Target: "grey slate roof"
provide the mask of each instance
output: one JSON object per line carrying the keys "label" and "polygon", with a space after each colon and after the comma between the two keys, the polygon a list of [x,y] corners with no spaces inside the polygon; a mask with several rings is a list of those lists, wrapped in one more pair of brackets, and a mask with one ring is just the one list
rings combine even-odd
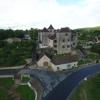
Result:
{"label": "grey slate roof", "polygon": [[49,32],[48,29],[44,27],[42,31],[41,29],[41,32]]}
{"label": "grey slate roof", "polygon": [[68,27],[64,27],[66,28],[62,28],[61,27],[60,32],[70,32],[72,30]]}
{"label": "grey slate roof", "polygon": [[48,29],[54,29],[52,25],[50,25]]}
{"label": "grey slate roof", "polygon": [[73,62],[78,61],[78,56],[76,55],[66,54],[62,54],[64,55],[56,55],[52,57],[52,61],[55,65],[66,64],[64,63],[69,63]]}
{"label": "grey slate roof", "polygon": [[37,60],[36,58],[37,62],[39,60],[45,55],[49,58],[51,59],[51,53],[53,53],[53,52],[52,48],[40,48],[42,49],[37,49]]}

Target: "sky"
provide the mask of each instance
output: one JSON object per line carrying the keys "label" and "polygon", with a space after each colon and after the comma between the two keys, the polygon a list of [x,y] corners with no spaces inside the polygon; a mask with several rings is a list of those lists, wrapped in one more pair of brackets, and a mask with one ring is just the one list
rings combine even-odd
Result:
{"label": "sky", "polygon": [[100,26],[100,20],[99,22],[100,16],[100,0],[0,0],[0,28],[7,29],[11,28],[14,29],[22,29],[39,28],[48,27],[51,23],[54,27],[54,28],[69,27],[72,29],[86,27]]}

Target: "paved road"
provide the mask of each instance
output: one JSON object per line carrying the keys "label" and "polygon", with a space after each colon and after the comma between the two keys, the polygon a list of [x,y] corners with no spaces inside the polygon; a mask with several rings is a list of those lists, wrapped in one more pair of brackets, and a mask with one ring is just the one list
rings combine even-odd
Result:
{"label": "paved road", "polygon": [[42,85],[44,89],[43,93],[43,97],[46,97],[44,96],[48,95],[48,93],[62,81],[67,77],[67,75],[63,73],[61,73],[57,74],[57,73],[44,70],[38,69],[27,69],[22,72],[20,73],[23,74],[21,73],[26,74],[30,74],[30,76],[34,79],[35,78],[39,80],[40,82],[41,80],[41,85]]}
{"label": "paved road", "polygon": [[88,67],[81,69],[80,70],[75,72],[70,75],[63,81],[55,88],[54,89],[54,90],[49,93],[44,99],[45,100],[64,100],[68,99],[68,97],[73,90],[84,77],[95,74],[95,73],[100,71],[100,64],[96,64],[98,65],[92,65]]}
{"label": "paved road", "polygon": [[0,75],[14,75],[21,69],[5,69],[7,70],[3,69],[1,70],[0,71]]}

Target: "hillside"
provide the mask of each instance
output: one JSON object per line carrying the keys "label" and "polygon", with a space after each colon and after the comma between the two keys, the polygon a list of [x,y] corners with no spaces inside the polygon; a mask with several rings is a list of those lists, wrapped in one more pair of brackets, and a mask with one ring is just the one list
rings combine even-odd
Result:
{"label": "hillside", "polygon": [[100,26],[96,26],[98,27],[93,27],[81,28],[73,30],[78,34],[78,35],[79,38],[77,39],[82,40],[87,40],[87,41],[95,39],[93,38],[96,37],[100,37]]}
{"label": "hillside", "polygon": [[94,30],[100,30],[100,26],[95,26],[97,27],[92,27],[80,28],[74,30],[81,30],[92,31],[90,30],[94,31],[92,30],[96,31]]}

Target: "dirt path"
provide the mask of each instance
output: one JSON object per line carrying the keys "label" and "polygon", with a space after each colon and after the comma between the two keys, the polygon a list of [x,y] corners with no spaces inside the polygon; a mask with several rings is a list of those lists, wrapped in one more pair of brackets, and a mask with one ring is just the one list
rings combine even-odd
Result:
{"label": "dirt path", "polygon": [[37,100],[42,100],[43,88],[41,84],[38,80],[34,78],[33,80],[32,78],[31,85],[34,86],[32,87],[36,89],[37,95]]}
{"label": "dirt path", "polygon": [[80,96],[81,100],[88,100],[87,93],[86,95],[86,90],[84,89],[83,88],[80,94]]}
{"label": "dirt path", "polygon": [[17,86],[16,83],[10,88],[12,89],[8,90],[8,94],[11,96],[12,100],[23,100],[22,96],[16,91]]}

